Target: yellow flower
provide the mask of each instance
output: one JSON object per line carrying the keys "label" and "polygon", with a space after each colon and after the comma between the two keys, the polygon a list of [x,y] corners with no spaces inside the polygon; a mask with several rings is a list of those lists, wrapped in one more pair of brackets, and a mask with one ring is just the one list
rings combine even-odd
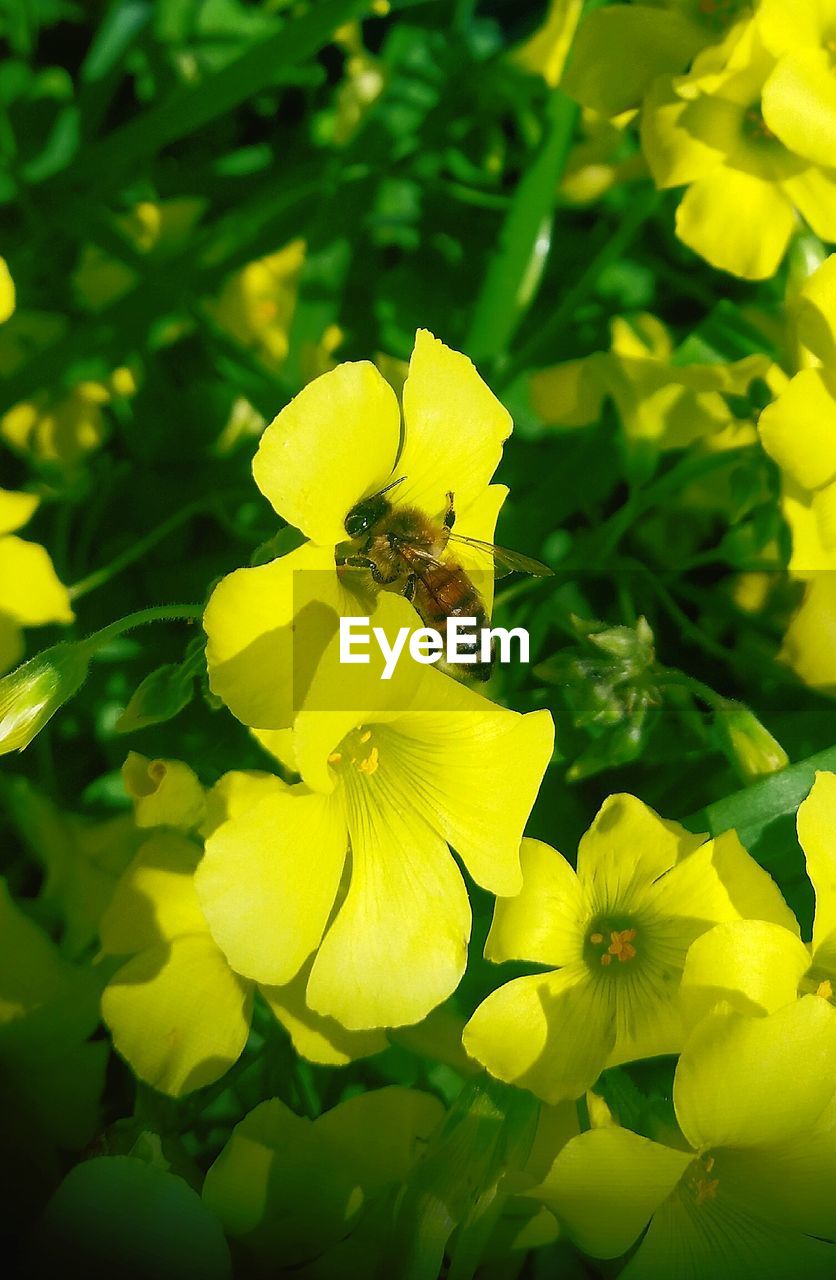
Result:
{"label": "yellow flower", "polygon": [[0,489],[0,674],[15,665],[23,654],[23,628],[54,623],[71,623],[74,617],[67,590],[58,579],[48,553],[42,546],[22,539],[15,533],[31,518],[40,502],[36,495]]}
{"label": "yellow flower", "polygon": [[[521,885],[518,845],[552,749],[553,725],[547,711],[521,715],[495,705],[429,667],[399,667],[391,682],[381,682],[374,710],[356,710],[364,703],[345,699],[344,679],[325,660],[313,682],[309,704],[334,710],[301,710],[292,735],[292,760],[303,781],[294,787],[272,778],[265,800],[212,833],[196,878],[198,894],[215,941],[236,970],[261,983],[282,984],[292,981],[312,956],[306,999],[310,1009],[355,1031],[417,1023],[452,993],[464,972],[471,919],[467,890],[448,846],[453,847],[476,882],[495,894],[516,893]],[[288,759],[284,734],[261,738]]]}
{"label": "yellow flower", "polygon": [[550,846],[531,840],[523,842],[523,890],[517,897],[498,901],[486,947],[486,957],[495,962],[523,960],[551,967],[549,972],[515,979],[491,994],[476,1011],[464,1032],[464,1047],[496,1077],[531,1090],[549,1102],[576,1097],[592,1085],[605,1066],[679,1050],[684,1036],[678,993],[686,952],[697,937],[717,922],[750,915],[792,926],[793,918],[771,878],[751,859],[732,832],[711,842],[661,818],[635,798],[623,794],[607,800],[579,845],[577,872]]}
{"label": "yellow flower", "polygon": [[288,353],[288,333],[295,308],[299,276],[304,264],[306,248],[304,241],[295,240],[282,249],[250,263],[228,278],[217,298],[205,304],[207,311],[221,327],[242,346],[252,351],[266,363],[275,368],[281,365]]}
{"label": "yellow flower", "polygon": [[748,1017],[726,1010],[709,1015],[690,1036],[675,1072],[673,1102],[684,1143],[669,1147],[615,1126],[592,1129],[571,1140],[558,1155],[541,1186],[532,1193],[552,1211],[581,1250],[599,1258],[619,1258],[640,1241],[620,1275],[626,1280],[667,1280],[686,1275],[698,1280],[789,1280],[801,1276],[827,1280],[836,1272],[836,1207],[832,1193],[836,1168],[836,1012],[822,1001],[809,997],[767,1017]]}
{"label": "yellow flower", "polygon": [[709,47],[733,48],[753,7],[753,0],[648,0],[641,4],[614,4],[590,13],[580,26],[562,87],[582,104],[608,116],[613,116],[638,105],[656,77],[685,71],[697,53]]}
{"label": "yellow flower", "polygon": [[511,53],[512,60],[529,72],[540,74],[549,86],[555,88],[561,81],[565,65],[583,9],[583,0],[550,0],[549,6],[544,23],[520,46]]}
{"label": "yellow flower", "polygon": [[[116,1047],[140,1079],[176,1097],[217,1080],[238,1059],[248,1039],[256,984],[233,969],[213,939],[195,891],[194,876],[202,855],[198,840],[172,828],[150,834],[122,878],[101,921],[102,955],[126,958],[108,984],[102,999],[102,1012]],[[282,986],[259,983],[261,997],[291,1037],[297,1052],[311,1060],[336,1066],[380,1050],[388,1043],[381,1034],[352,1035],[330,1019],[315,1016],[305,1005],[305,969],[296,981]],[[210,816],[203,830],[211,833],[214,823],[243,815],[270,794],[275,780],[267,775],[232,773],[221,779],[206,797]]]}
{"label": "yellow flower", "polygon": [[737,419],[726,397],[746,395],[754,379],[772,379],[771,361],[757,354],[730,364],[675,364],[673,342],[664,324],[651,314],[639,314],[629,320],[617,316],[613,321],[611,352],[595,354],[532,373],[529,389],[533,407],[545,424],[566,427],[588,426],[599,420],[605,398],[614,400],[626,437],[631,445],[648,444],[661,451],[684,448],[701,441],[715,451],[754,443],[758,437],[751,421]]}
{"label": "yellow flower", "polygon": [[[335,571],[338,543],[351,552],[345,521],[355,504],[395,480],[402,480],[389,494],[394,510],[411,507],[440,524],[450,491],[454,494],[457,533],[492,542],[496,518],[507,489],[489,484],[512,426],[511,417],[482,381],[471,362],[421,329],[418,333],[403,394],[404,430],[395,393],[371,362],[344,363],[313,381],[287,405],[264,433],[252,467],[257,484],[279,514],[311,540],[296,551],[262,566],[234,571],[214,590],[204,617],[211,688],[243,722],[259,729],[282,729],[291,723],[294,707],[294,658],[314,650],[314,639],[303,645],[291,629],[302,617],[302,604],[312,625],[327,604],[333,616],[357,613],[357,596],[348,589],[356,576],[341,581]],[[492,566],[483,553],[456,546],[456,561],[477,576],[487,611],[492,601]],[[367,571],[360,571],[364,590],[374,586]]]}
{"label": "yellow flower", "polygon": [[[665,75],[656,80],[647,96],[642,119],[642,145],[658,188],[688,186],[677,213],[677,233],[682,241],[715,266],[751,280],[773,276],[782,259],[800,214],[822,240],[836,240],[836,170],[822,138],[830,128],[824,68],[828,63],[832,23],[816,0],[796,0],[797,23],[776,18],[776,4],[764,2],[721,66],[711,50],[698,58],[690,75],[678,80]],[[795,38],[810,41],[800,53],[795,47]]]}
{"label": "yellow flower", "polygon": [[797,811],[798,837],[806,858],[807,872],[815,893],[816,908],[811,945],[805,946],[795,932],[776,924],[750,919],[718,926],[703,935],[689,952],[682,981],[683,1003],[689,1019],[696,1020],[720,1001],[747,1013],[771,1013],[806,994],[816,995],[833,1005],[836,988],[836,774],[818,771],[812,789]]}
{"label": "yellow flower", "polygon": [[805,283],[796,302],[800,343],[820,362],[797,373],[783,392],[761,415],[759,428],[762,445],[782,471],[782,508],[793,537],[789,573],[809,583],[802,606],[790,625],[784,643],[783,656],[806,683],[827,692],[836,689],[836,659],[832,642],[836,627],[836,590],[833,572],[836,567],[836,256],[831,256]]}
{"label": "yellow flower", "polygon": [[277,1097],[261,1103],[239,1123],[205,1178],[202,1200],[220,1220],[225,1230],[256,1263],[257,1274],[286,1274],[308,1280],[372,1276],[387,1260],[384,1252],[391,1236],[392,1201],[445,1114],[440,1103],[429,1094],[394,1086],[352,1096],[314,1121],[295,1115]]}

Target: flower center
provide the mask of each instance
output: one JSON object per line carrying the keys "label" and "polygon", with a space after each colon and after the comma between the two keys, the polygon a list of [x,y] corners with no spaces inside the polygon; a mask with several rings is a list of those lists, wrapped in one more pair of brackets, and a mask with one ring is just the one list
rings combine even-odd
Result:
{"label": "flower center", "polygon": [[342,741],[339,746],[328,758],[328,763],[336,768],[351,767],[363,776],[371,776],[376,772],[379,766],[380,752],[372,730],[366,726],[361,725],[349,733]]}
{"label": "flower center", "polygon": [[801,978],[798,988],[798,996],[814,995],[836,1005],[833,981],[823,970],[814,966]]}
{"label": "flower center", "polygon": [[594,921],[586,934],[585,956],[590,966],[609,968],[614,962],[621,966],[635,959],[638,953],[635,943],[637,936],[637,929],[630,921],[608,919]]}
{"label": "flower center", "polygon": [[711,1154],[706,1154],[694,1162],[687,1174],[687,1187],[698,1207],[716,1198],[719,1186],[719,1178],[711,1176],[715,1166],[715,1159]]}
{"label": "flower center", "polygon": [[749,141],[762,144],[776,142],[777,137],[767,124],[759,105],[754,105],[745,112],[743,120],[743,134]]}

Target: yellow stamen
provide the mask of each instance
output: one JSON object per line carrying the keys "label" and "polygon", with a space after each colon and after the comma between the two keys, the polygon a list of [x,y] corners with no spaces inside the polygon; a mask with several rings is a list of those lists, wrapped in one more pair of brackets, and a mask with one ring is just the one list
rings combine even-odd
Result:
{"label": "yellow stamen", "polygon": [[700,1205],[708,1201],[716,1198],[719,1180],[707,1178],[698,1180],[696,1187],[696,1203]]}
{"label": "yellow stamen", "polygon": [[373,746],[366,758],[360,761],[356,762],[356,767],[359,772],[368,776],[376,772],[379,766],[379,750],[377,746]]}
{"label": "yellow stamen", "polygon": [[611,965],[612,961],[612,955],[604,953],[601,957],[601,963],[603,966],[607,966]]}
{"label": "yellow stamen", "polygon": [[590,937],[590,942],[596,945],[600,945],[604,940],[603,934],[595,932]]}
{"label": "yellow stamen", "polygon": [[342,759],[342,752],[335,751],[330,754],[327,759],[327,762],[332,765],[335,765],[340,763]]}
{"label": "yellow stamen", "polygon": [[831,981],[828,979],[824,979],[818,986],[815,994],[823,999],[830,1000],[833,998],[833,987]]}
{"label": "yellow stamen", "polygon": [[368,729],[361,734],[359,739],[361,743],[365,743],[370,740],[372,735],[370,729]]}
{"label": "yellow stamen", "polygon": [[627,962],[636,956],[637,952],[632,943],[636,936],[636,929],[623,930],[611,932],[611,944],[608,950],[610,956],[616,956],[620,963]]}
{"label": "yellow stamen", "polygon": [[715,1158],[712,1156],[706,1156],[703,1162],[706,1173],[710,1174],[715,1166]]}

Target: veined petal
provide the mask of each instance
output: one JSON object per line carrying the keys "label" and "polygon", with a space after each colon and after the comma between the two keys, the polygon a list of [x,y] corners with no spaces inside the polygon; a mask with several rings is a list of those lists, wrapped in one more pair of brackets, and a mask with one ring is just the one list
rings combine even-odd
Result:
{"label": "veined petal", "polygon": [[59,581],[47,551],[41,545],[23,540],[15,535],[0,537],[0,611],[22,626],[33,626],[51,623],[70,623],[74,617],[66,587]]}
{"label": "veined petal", "polygon": [[834,159],[832,140],[836,129],[836,85],[828,52],[823,48],[811,47],[792,51],[781,57],[765,84],[762,93],[762,110],[767,126],[790,151],[824,167],[832,167]]}
{"label": "veined petal", "polygon": [[808,875],[814,887],[816,899],[816,911],[813,932],[813,954],[836,930],[836,774],[818,771],[809,794],[799,807],[797,815],[798,838],[805,855]]}
{"label": "veined petal", "polygon": [[596,1081],[614,1045],[616,1033],[614,1011],[603,988],[591,982],[583,965],[573,965],[552,973],[518,978],[495,991],[480,1005],[465,1028],[463,1040],[466,1051],[498,1079],[529,1090],[550,1104],[578,1097]]}
{"label": "veined petal", "polygon": [[206,840],[205,853],[196,875],[196,890],[212,935],[234,969],[257,982],[280,986],[290,981],[320,941],[337,894],[347,851],[346,825],[340,797],[322,796],[302,786],[288,787],[275,778],[272,793],[255,806],[218,827]]}
{"label": "veined petal", "polygon": [[803,1276],[805,1280],[826,1280],[833,1273],[834,1247],[819,1241],[811,1240],[768,1221],[756,1208],[754,1213],[723,1196],[722,1181],[713,1199],[704,1189],[712,1180],[701,1175],[697,1166],[693,1180],[668,1199],[658,1209],[638,1250],[621,1274],[621,1280],[700,1280],[710,1276],[712,1280],[787,1280],[791,1277]]}
{"label": "veined petal", "polygon": [[583,105],[609,116],[617,115],[639,102],[654,78],[666,72],[673,73],[683,70],[705,41],[704,33],[682,14],[652,6],[617,4],[612,7],[591,13],[582,24],[576,36],[569,67],[561,83],[565,91]]}
{"label": "veined petal", "polygon": [[431,516],[443,511],[447,492],[452,491],[457,505],[464,511],[486,489],[502,456],[502,446],[514,427],[509,413],[486,385],[468,357],[453,350],[425,330],[418,330],[403,394],[404,442],[394,470],[405,479],[393,493],[397,505],[414,505]]}
{"label": "veined petal", "polygon": [[202,1087],[221,1077],[240,1055],[247,1040],[252,1006],[252,986],[231,970],[225,958],[207,934],[182,936],[142,951],[119,970],[102,995],[102,1014],[112,1034],[114,1045],[140,1079],[173,1097]]}
{"label": "veined petal", "polygon": [[256,483],[278,513],[316,543],[332,546],[345,539],[345,517],[357,501],[383,487],[392,473],[400,437],[400,415],[394,391],[371,362],[343,363],[309,383],[278,415],[263,433],[252,467]]}
{"label": "veined petal", "polygon": [[679,1126],[691,1146],[700,1151],[718,1147],[756,1148],[788,1141],[812,1127],[833,1097],[836,1074],[836,1010],[817,996],[807,996],[765,1017],[748,1017],[732,1012],[718,1011],[705,1018],[693,1032],[680,1057],[674,1084],[674,1102]]}
{"label": "veined petal", "polygon": [[815,355],[827,365],[836,365],[836,254],[832,254],[807,280],[802,287],[797,304],[798,324],[801,341]]}
{"label": "veined petal", "polygon": [[410,800],[415,811],[453,846],[476,881],[495,894],[506,895],[518,892],[522,884],[519,862],[520,840],[552,752],[554,728],[550,713],[544,710],[523,715],[500,707],[436,671],[426,670],[409,710],[380,731],[381,749],[389,752],[403,779],[411,783]]}
{"label": "veined petal", "polygon": [[224,822],[242,815],[267,796],[273,794],[275,787],[275,775],[259,771],[241,771],[227,771],[206,794],[206,816],[199,830],[202,837],[207,838]]}
{"label": "veined petal", "polygon": [[159,832],[146,840],[119,881],[100,922],[101,943],[104,954],[129,955],[186,934],[208,933],[208,928],[195,892],[194,874],[200,858],[200,850],[193,842],[174,832]]}
{"label": "veined petal", "polygon": [[832,1240],[836,1237],[836,1203],[832,1190],[836,1182],[836,1096],[810,1129],[786,1143],[756,1152],[728,1152],[723,1154],[723,1182],[734,1183],[734,1190],[743,1201],[769,1221],[799,1232]]}
{"label": "veined petal", "polygon": [[346,896],[317,953],[308,987],[307,1002],[315,1012],[334,1017],[351,1031],[416,1023],[454,991],[464,971],[471,920],[469,901],[462,878],[444,840],[415,812],[411,799],[411,782],[389,761],[384,747],[374,773],[349,775],[343,783],[351,848],[351,876]]}
{"label": "veined petal", "polygon": [[692,835],[677,823],[663,819],[640,800],[628,794],[615,794],[605,800],[589,829],[579,841],[577,864],[578,876],[582,886],[596,906],[603,908],[616,904],[623,912],[634,897],[704,842],[704,837]]}
{"label": "veined petal", "polygon": [[690,185],[677,211],[676,227],[679,238],[712,265],[746,279],[765,279],[775,274],[787,248],[796,221],[792,205],[777,183],[724,164]]}
{"label": "veined petal", "polygon": [[530,839],[523,839],[520,852],[523,881],[522,889],[516,896],[497,899],[485,950],[485,957],[495,963],[511,960],[523,960],[558,967],[582,959],[583,927],[586,916],[582,891],[576,873],[562,855],[545,843]]}
{"label": "veined petal", "polygon": [[759,429],[763,446],[779,467],[805,490],[817,489],[836,478],[836,404],[829,380],[821,369],[809,369],[798,373],[778,399],[764,409],[759,421]]}
{"label": "veined petal", "polygon": [[740,1013],[759,1015],[771,1013],[797,999],[799,981],[810,966],[810,954],[796,934],[774,923],[748,919],[717,925],[695,941],[688,951],[680,987],[681,1001],[691,1024],[724,1002]]}
{"label": "veined petal", "polygon": [[599,1258],[615,1258],[626,1252],[639,1236],[655,1212],[674,1190],[693,1159],[692,1153],[674,1150],[614,1125],[586,1131],[573,1138],[558,1155],[542,1184],[530,1193],[543,1201],[557,1216],[572,1238],[584,1252]]}
{"label": "veined petal", "polygon": [[313,962],[311,958],[291,982],[283,986],[260,986],[261,994],[278,1020],[288,1033],[298,1054],[310,1062],[331,1066],[339,1066],[380,1052],[388,1047],[389,1041],[383,1031],[349,1031],[334,1019],[317,1014],[307,1006],[306,989]]}
{"label": "veined petal", "polygon": [[237,570],[222,580],[213,592],[203,617],[207,636],[207,663],[211,688],[242,722],[256,728],[275,729],[287,727],[322,652],[337,629],[340,614],[357,608],[356,602],[341,586],[335,570],[332,549],[306,545],[265,565]]}

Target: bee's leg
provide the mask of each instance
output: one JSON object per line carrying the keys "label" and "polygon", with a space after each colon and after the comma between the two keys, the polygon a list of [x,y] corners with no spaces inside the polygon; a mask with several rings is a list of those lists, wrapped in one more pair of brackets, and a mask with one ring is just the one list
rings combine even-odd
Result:
{"label": "bee's leg", "polygon": [[446,495],[447,504],[443,519],[443,524],[446,529],[450,530],[454,527],[456,519],[456,514],[454,502],[454,492],[448,491]]}
{"label": "bee's leg", "polygon": [[410,604],[414,600],[416,591],[417,577],[415,573],[410,573],[406,580],[403,592],[404,597]]}
{"label": "bee's leg", "polygon": [[387,578],[382,575],[376,562],[369,557],[358,554],[347,557],[342,563],[348,566],[368,569],[371,574],[373,581],[378,585],[389,585],[398,579],[399,574],[397,573]]}

